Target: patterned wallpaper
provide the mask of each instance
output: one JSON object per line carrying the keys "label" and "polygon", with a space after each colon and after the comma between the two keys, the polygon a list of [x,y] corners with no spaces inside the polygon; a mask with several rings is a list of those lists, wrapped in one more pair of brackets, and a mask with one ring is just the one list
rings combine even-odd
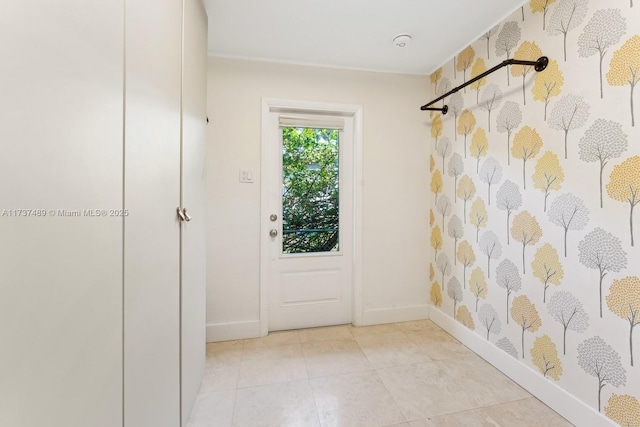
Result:
{"label": "patterned wallpaper", "polygon": [[640,87],[633,91],[640,79],[640,6],[628,0],[531,0],[500,24],[491,29],[430,76],[432,96],[442,94],[508,58],[535,59],[544,54],[551,60],[546,70],[537,74],[532,66],[507,66],[446,99],[449,114],[431,113],[430,135],[432,147],[430,188],[432,195],[431,225],[430,296],[434,305],[500,348],[621,425],[640,425],[640,331],[640,274],[640,205],[640,162]]}

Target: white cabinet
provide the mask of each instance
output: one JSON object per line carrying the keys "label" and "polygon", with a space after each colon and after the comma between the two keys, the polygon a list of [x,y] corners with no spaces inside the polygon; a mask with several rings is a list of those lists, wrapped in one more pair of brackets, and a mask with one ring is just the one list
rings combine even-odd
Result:
{"label": "white cabinet", "polygon": [[[57,0],[33,0],[26,2],[6,2],[0,15],[0,28],[4,41],[0,48],[5,63],[0,72],[0,425],[16,427],[48,426],[81,427],[176,427],[186,422],[204,370],[204,277],[205,271],[203,166],[206,118],[206,16],[200,0]],[[180,223],[175,208],[183,205],[194,220]]]}

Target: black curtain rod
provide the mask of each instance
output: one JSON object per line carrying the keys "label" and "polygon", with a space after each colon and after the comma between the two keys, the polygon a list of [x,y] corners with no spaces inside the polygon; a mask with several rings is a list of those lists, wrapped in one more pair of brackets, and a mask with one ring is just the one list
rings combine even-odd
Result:
{"label": "black curtain rod", "polygon": [[430,106],[465,87],[483,78],[499,69],[508,65],[523,65],[534,66],[535,71],[539,72],[545,70],[548,64],[548,59],[545,55],[535,61],[531,61],[512,59],[508,59],[481,74],[466,82],[434,100],[422,106],[420,110],[437,111],[441,111],[443,115],[448,113],[448,106],[444,105],[442,108],[430,107]]}

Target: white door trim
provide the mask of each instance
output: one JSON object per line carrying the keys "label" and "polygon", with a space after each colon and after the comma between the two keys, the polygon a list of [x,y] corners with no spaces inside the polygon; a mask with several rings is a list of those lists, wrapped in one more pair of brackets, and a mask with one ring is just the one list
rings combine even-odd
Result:
{"label": "white door trim", "polygon": [[261,187],[260,230],[261,234],[260,239],[261,244],[260,251],[260,328],[261,336],[268,335],[269,296],[268,281],[269,271],[268,267],[269,251],[267,240],[262,238],[270,229],[268,205],[269,197],[269,189],[265,179],[264,166],[269,162],[267,146],[269,139],[267,131],[267,122],[270,112],[282,110],[288,112],[338,114],[353,117],[354,124],[353,157],[353,240],[353,287],[353,324],[358,325],[362,324],[363,310],[362,271],[362,136],[362,105],[313,102],[267,98],[262,98],[261,145]]}

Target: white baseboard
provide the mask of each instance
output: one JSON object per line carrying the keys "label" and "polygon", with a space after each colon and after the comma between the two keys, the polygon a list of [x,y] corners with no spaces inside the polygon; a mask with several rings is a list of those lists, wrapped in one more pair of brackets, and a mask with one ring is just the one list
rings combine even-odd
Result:
{"label": "white baseboard", "polygon": [[362,322],[359,326],[363,326],[381,324],[416,320],[427,319],[429,318],[429,309],[430,305],[423,305],[387,308],[364,310],[362,318]]}
{"label": "white baseboard", "polygon": [[606,417],[553,382],[545,378],[531,368],[500,349],[493,344],[444,313],[435,307],[431,307],[429,313],[431,320],[481,357],[491,364],[574,425],[594,427],[599,426],[613,427],[618,425]]}
{"label": "white baseboard", "polygon": [[260,320],[255,320],[253,321],[246,321],[223,323],[207,324],[206,329],[206,342],[212,342],[225,341],[260,337]]}

